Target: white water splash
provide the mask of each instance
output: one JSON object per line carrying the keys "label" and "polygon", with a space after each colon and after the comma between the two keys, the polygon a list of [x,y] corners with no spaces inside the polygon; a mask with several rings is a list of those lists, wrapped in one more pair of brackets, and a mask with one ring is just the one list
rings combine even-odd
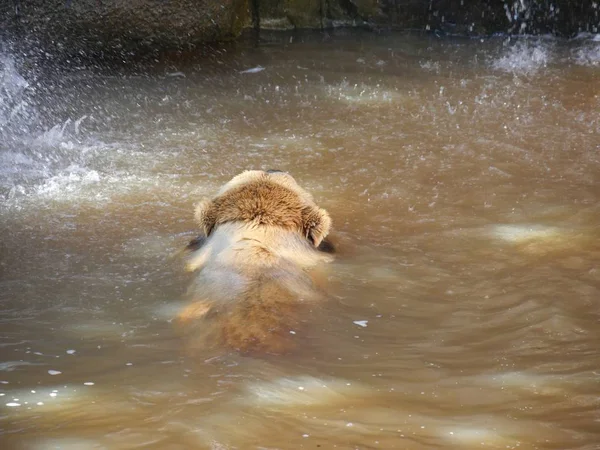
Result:
{"label": "white water splash", "polygon": [[7,133],[13,133],[21,131],[30,120],[35,112],[30,106],[27,94],[27,90],[30,86],[29,82],[18,72],[16,66],[14,58],[10,55],[0,53],[0,135],[5,141],[7,138]]}
{"label": "white water splash", "polygon": [[548,44],[540,42],[531,42],[525,41],[523,42],[518,42],[514,45],[507,47],[503,56],[496,59],[491,64],[494,69],[519,75],[529,76],[534,74],[547,67],[552,59],[552,50]]}
{"label": "white water splash", "polygon": [[600,42],[591,42],[589,43],[585,43],[583,47],[578,49],[573,52],[572,57],[573,61],[578,65],[593,67],[600,67]]}
{"label": "white water splash", "polygon": [[89,116],[85,115],[77,119],[66,119],[45,130],[41,129],[42,125],[36,106],[36,97],[42,97],[40,87],[33,81],[28,81],[19,71],[18,57],[0,51],[0,199],[9,201],[4,203],[0,202],[0,207],[18,203],[20,198],[35,195],[44,198],[67,195],[100,181],[100,174],[89,165],[106,150],[106,146],[97,142],[88,142],[89,138],[81,137],[82,125]]}

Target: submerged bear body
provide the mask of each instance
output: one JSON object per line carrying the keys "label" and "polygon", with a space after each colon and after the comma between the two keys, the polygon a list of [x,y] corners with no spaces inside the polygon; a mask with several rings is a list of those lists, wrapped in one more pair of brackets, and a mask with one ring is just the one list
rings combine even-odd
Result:
{"label": "submerged bear body", "polygon": [[316,206],[310,194],[300,188],[290,174],[279,172],[247,171],[237,176],[224,186],[213,199],[205,199],[196,206],[195,217],[204,234],[204,239],[195,242],[187,267],[196,274],[189,292],[192,299],[191,304],[179,314],[179,323],[186,325],[196,347],[223,346],[245,353],[253,352],[282,353],[294,348],[296,330],[302,327],[309,312],[318,305],[323,296],[316,284],[320,267],[331,260],[330,256],[317,249],[329,232],[331,221],[326,211]]}

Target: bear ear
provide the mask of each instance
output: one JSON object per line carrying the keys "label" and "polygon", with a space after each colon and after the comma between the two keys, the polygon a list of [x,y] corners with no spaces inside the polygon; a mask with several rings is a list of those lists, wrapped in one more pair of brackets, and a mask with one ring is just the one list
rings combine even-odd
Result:
{"label": "bear ear", "polygon": [[329,232],[331,227],[331,219],[326,210],[316,207],[312,207],[305,210],[303,216],[303,233],[312,244],[316,247],[318,247]]}
{"label": "bear ear", "polygon": [[205,198],[195,205],[194,217],[198,225],[200,226],[206,237],[208,237],[212,231],[216,224],[216,217],[214,213],[213,202],[209,199]]}

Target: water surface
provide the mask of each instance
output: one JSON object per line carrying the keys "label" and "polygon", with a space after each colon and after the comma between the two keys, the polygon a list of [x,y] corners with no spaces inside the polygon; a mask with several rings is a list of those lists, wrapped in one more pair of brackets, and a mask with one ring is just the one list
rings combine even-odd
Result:
{"label": "water surface", "polygon": [[[85,65],[38,67],[17,51],[2,53],[0,107],[0,324],[0,443],[9,449],[242,449],[309,448],[376,449],[487,448],[596,449],[600,440],[600,335],[598,302],[600,298],[600,43],[593,35],[565,41],[544,38],[512,41],[340,33],[336,36],[271,34],[258,46],[246,43],[205,56],[175,55],[164,61],[120,67]],[[297,335],[299,351],[285,356],[249,357],[226,351],[189,351],[171,320],[190,281],[175,253],[195,234],[192,204],[247,168],[288,170],[332,216],[340,252],[330,271],[328,303],[307,317],[308,329]]]}

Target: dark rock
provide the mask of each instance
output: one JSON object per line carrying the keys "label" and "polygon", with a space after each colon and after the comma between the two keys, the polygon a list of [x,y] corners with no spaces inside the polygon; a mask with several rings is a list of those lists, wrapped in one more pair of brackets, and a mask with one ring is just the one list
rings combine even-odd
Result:
{"label": "dark rock", "polygon": [[22,39],[41,46],[55,53],[84,54],[91,56],[109,56],[128,55],[134,52],[150,52],[163,49],[184,49],[202,42],[226,41],[238,37],[242,30],[250,25],[250,14],[247,0],[23,0],[2,0],[0,4],[0,28],[5,35]]}
{"label": "dark rock", "polygon": [[56,55],[102,57],[126,57],[165,50],[185,50],[205,42],[221,42],[236,39],[244,28],[269,29],[321,29],[345,26],[349,27],[364,26],[376,29],[414,29],[431,32],[470,35],[487,35],[495,33],[522,34],[538,34],[549,33],[565,36],[572,36],[580,32],[598,33],[600,26],[600,4],[593,0],[522,0],[516,1],[480,0],[196,0],[1,0],[0,5],[0,33],[13,42],[28,42]]}

